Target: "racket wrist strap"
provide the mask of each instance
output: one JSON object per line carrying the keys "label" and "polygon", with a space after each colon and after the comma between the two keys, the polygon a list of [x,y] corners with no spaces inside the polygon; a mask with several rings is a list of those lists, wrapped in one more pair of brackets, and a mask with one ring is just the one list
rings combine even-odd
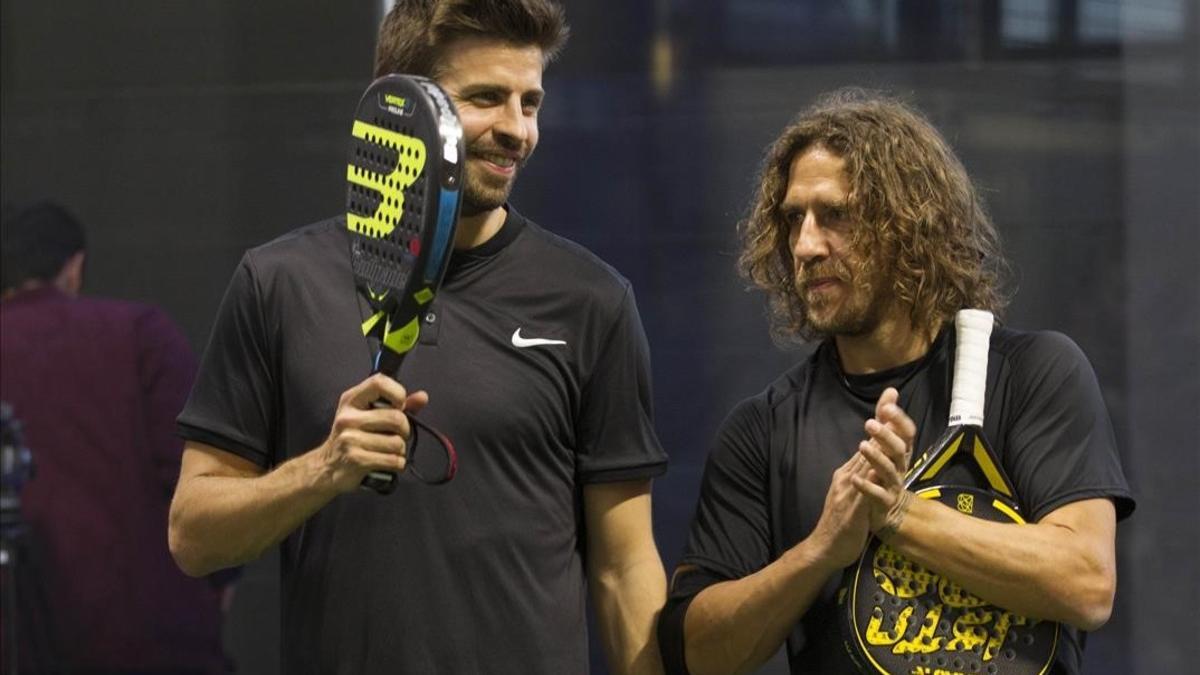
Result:
{"label": "racket wrist strap", "polygon": [[419,481],[432,485],[440,485],[448,482],[455,476],[458,466],[458,460],[457,453],[451,441],[445,434],[411,414],[406,414],[410,423],[411,433],[409,448],[410,458],[415,455],[417,448],[417,435],[418,429],[423,429],[439,443],[446,456],[446,469],[438,476],[426,476],[420,473],[414,464],[410,465],[410,471]]}

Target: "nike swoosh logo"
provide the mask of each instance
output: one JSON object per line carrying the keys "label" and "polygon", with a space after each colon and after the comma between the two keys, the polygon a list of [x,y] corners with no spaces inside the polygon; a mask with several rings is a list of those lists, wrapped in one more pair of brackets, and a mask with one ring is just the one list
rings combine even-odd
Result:
{"label": "nike swoosh logo", "polygon": [[511,340],[513,346],[519,348],[524,348],[536,346],[553,345],[566,345],[566,341],[560,340],[537,338],[527,338],[520,336],[521,328],[518,328],[513,334]]}

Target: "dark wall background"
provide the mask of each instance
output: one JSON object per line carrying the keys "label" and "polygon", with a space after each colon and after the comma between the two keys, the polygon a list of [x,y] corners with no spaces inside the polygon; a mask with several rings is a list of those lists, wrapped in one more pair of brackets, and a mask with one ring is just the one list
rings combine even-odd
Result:
{"label": "dark wall background", "polygon": [[[655,487],[656,534],[670,568],[681,552],[710,438],[725,413],[806,352],[778,350],[767,337],[760,296],[746,292],[734,272],[734,225],[745,209],[763,148],[794,113],[821,91],[852,83],[906,94],[941,127],[982,187],[1021,280],[1009,323],[1063,331],[1076,339],[1095,364],[1140,504],[1118,533],[1121,579],[1114,619],[1089,642],[1088,673],[1183,672],[1200,657],[1191,629],[1200,591],[1195,562],[1199,557],[1200,319],[1200,13],[1192,0],[856,0],[655,0],[651,2],[568,1],[574,35],[564,56],[547,74],[541,146],[513,198],[526,215],[598,252],[633,281],[653,351],[658,426],[673,465]],[[345,125],[370,74],[378,3],[256,2],[5,0],[0,4],[2,139],[0,170],[4,200],[51,194],[73,208],[90,227],[89,292],[152,301],[166,308],[202,350],[220,295],[242,250],[341,209]],[[227,628],[229,647],[246,673],[275,673],[275,560],[271,556],[248,568]]]}

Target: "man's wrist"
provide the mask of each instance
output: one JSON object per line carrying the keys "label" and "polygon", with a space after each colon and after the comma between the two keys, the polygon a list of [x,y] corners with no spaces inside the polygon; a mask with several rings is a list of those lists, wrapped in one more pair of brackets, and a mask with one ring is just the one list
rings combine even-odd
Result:
{"label": "man's wrist", "polygon": [[888,511],[882,524],[875,531],[875,535],[882,541],[886,543],[898,532],[913,502],[914,494],[907,490],[903,490],[900,496]]}
{"label": "man's wrist", "polygon": [[311,451],[296,458],[299,481],[306,491],[332,498],[341,492],[337,484],[335,467],[329,463],[325,446],[321,445]]}
{"label": "man's wrist", "polygon": [[849,564],[845,559],[847,553],[838,549],[836,539],[818,531],[814,531],[812,535],[799,542],[781,556],[792,568],[822,574],[833,573]]}

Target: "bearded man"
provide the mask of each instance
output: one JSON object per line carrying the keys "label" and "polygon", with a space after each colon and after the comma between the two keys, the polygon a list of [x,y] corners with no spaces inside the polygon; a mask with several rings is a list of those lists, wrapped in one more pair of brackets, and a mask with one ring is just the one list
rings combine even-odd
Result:
{"label": "bearded man", "polygon": [[1005,302],[998,236],[960,162],[938,132],[913,108],[885,96],[847,89],[828,95],[788,126],[768,151],[752,213],[742,225],[741,272],[770,297],[774,327],[780,335],[821,340],[816,350],[759,394],[740,403],[725,420],[709,457],[688,543],[659,625],[660,644],[669,673],[745,673],[767,660],[785,642],[792,673],[855,672],[841,639],[836,593],[844,568],[858,560],[872,531],[912,561],[954,580],[982,599],[1031,618],[1060,621],[1064,627],[1052,672],[1078,673],[1085,632],[1103,626],[1111,612],[1116,582],[1115,527],[1135,507],[1118,461],[1112,428],[1092,369],[1079,348],[1065,335],[997,327],[991,335],[984,434],[995,442],[1029,525],[1000,524],[964,515],[933,500],[914,499],[902,482],[915,447],[926,449],[945,427],[954,335],[951,319],[964,307],[1000,312]]}
{"label": "bearded man", "polygon": [[[538,144],[544,70],[568,38],[564,10],[552,0],[398,0],[380,28],[375,75],[400,72],[431,77],[445,90],[462,121],[466,151],[463,203],[446,280],[424,321],[419,344],[395,378],[371,373],[373,349],[356,329],[367,316],[354,291],[345,223],[335,218],[309,225],[247,252],[230,283],[192,394],[178,421],[187,443],[171,515],[170,546],[180,567],[195,576],[250,561],[274,545],[282,545],[284,673],[575,673],[588,671],[587,594],[591,592],[599,630],[613,673],[660,671],[654,624],[665,597],[666,579],[651,528],[650,481],[667,468],[652,422],[648,347],[629,282],[593,254],[524,218],[508,200],[515,178]],[[435,489],[407,479],[387,497],[358,489],[365,474],[375,471],[404,472],[414,438],[405,413],[416,413],[454,440],[460,459],[456,479]]]}

